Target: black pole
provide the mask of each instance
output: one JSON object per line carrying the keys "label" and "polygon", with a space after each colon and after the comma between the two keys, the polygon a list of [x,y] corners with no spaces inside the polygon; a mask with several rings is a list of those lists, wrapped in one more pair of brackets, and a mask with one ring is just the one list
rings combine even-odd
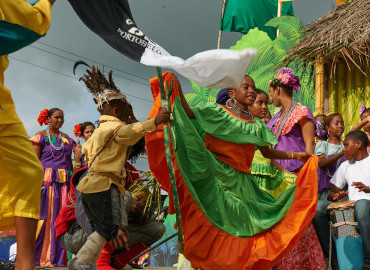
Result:
{"label": "black pole", "polygon": [[177,231],[176,233],[172,235],[165,239],[153,246],[148,249],[145,250],[138,255],[132,259],[130,259],[130,261],[134,261],[141,257],[142,256],[156,248],[161,245],[170,240],[179,234],[178,233]]}

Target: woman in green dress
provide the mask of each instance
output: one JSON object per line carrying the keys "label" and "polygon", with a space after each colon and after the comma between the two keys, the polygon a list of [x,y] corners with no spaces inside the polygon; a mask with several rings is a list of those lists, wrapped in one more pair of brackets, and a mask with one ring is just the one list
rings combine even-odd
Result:
{"label": "woman in green dress", "polygon": [[[260,119],[255,119],[247,108],[254,103],[256,96],[254,89],[244,84],[238,89],[232,89],[227,92],[230,98],[225,107],[214,103],[205,103],[191,109],[187,103],[177,79],[171,73],[163,78],[170,83],[174,79],[180,97],[174,102],[173,111],[174,118],[171,122],[172,135],[173,159],[181,214],[184,239],[184,256],[192,262],[192,267],[202,269],[269,269],[296,243],[313,216],[316,208],[315,199],[317,189],[311,187],[317,183],[317,158],[310,158],[293,184],[276,197],[260,188],[258,178],[271,179],[269,175],[253,175],[250,170],[256,146],[264,150],[277,142],[273,134]],[[149,156],[149,160],[162,158],[159,153]],[[152,88],[159,81],[151,80]],[[160,183],[162,179],[157,178]]]}

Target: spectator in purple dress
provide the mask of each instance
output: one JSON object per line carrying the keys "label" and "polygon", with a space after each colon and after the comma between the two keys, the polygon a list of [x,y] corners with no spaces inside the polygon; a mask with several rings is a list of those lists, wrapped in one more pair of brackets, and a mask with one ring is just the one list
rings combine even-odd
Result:
{"label": "spectator in purple dress", "polygon": [[66,134],[59,131],[64,122],[64,115],[62,110],[57,108],[53,108],[48,110],[47,109],[40,113],[39,121],[40,125],[45,124],[49,124],[46,129],[37,133],[31,139],[35,151],[44,169],[44,175],[41,193],[41,204],[39,225],[42,224],[36,243],[35,262],[37,266],[49,265],[56,266],[64,266],[65,249],[63,247],[60,240],[57,240],[55,236],[55,220],[60,210],[65,204],[69,186],[70,178],[72,174],[72,162],[71,157],[75,142]]}

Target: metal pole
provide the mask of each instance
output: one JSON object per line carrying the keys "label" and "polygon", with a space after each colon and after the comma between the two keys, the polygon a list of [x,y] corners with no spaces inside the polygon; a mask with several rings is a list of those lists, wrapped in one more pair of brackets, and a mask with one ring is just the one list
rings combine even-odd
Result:
{"label": "metal pole", "polygon": [[[223,3],[221,18],[221,22],[223,26],[223,24],[224,13],[225,9],[227,0],[224,0]],[[221,41],[222,30],[219,30],[218,42],[217,49],[220,49]]]}
{"label": "metal pole", "polygon": [[153,246],[148,249],[145,250],[138,255],[129,261],[134,261],[141,257],[142,256],[156,248],[161,245],[165,243],[173,238],[177,235],[178,235],[178,232],[174,234],[165,239]]}
{"label": "metal pole", "polygon": [[[176,181],[172,162],[172,158],[170,136],[170,130],[169,123],[165,122],[163,126],[164,135],[165,151],[166,159],[169,175],[171,185],[171,189],[175,208],[176,216],[176,220],[178,232],[178,239],[179,243],[183,243],[182,227],[180,209],[179,201],[178,197]],[[167,88],[167,92],[165,92],[164,85],[161,68],[157,67],[157,74],[159,85],[161,97],[161,104],[162,108],[167,108],[165,109],[171,110],[171,103],[170,98],[173,88],[173,81],[171,81],[171,85],[169,87],[166,83]]]}
{"label": "metal pole", "polygon": [[[283,3],[279,0],[278,1],[278,6],[277,17],[281,17],[282,15],[282,9]],[[277,29],[277,37],[278,37],[280,33],[279,29]]]}

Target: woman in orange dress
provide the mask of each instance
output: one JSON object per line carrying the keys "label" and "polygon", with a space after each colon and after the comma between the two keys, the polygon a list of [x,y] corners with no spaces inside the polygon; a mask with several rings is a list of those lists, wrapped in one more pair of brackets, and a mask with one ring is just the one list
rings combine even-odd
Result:
{"label": "woman in orange dress", "polygon": [[[179,198],[184,242],[184,255],[191,263],[193,268],[218,270],[263,269],[270,269],[293,247],[310,223],[316,209],[317,191],[317,158],[313,157],[306,163],[294,183],[276,198],[258,186],[259,180],[270,180],[270,175],[252,175],[250,169],[256,146],[263,148],[277,143],[273,134],[260,119],[256,119],[248,112],[248,106],[254,103],[256,94],[253,88],[242,86],[238,89],[229,90],[230,99],[224,107],[213,103],[204,103],[197,107],[189,107],[182,93],[176,77],[167,72],[163,76],[170,86],[171,80],[175,80],[174,93],[171,99],[174,103],[173,110],[174,120],[171,121],[173,158],[177,188]],[[167,181],[165,171],[160,165],[164,159],[163,134],[159,125],[157,132],[146,136],[147,150],[150,166],[157,180],[165,185]],[[157,98],[149,117],[155,116],[160,107],[160,96],[158,96],[158,80],[155,78],[151,80],[153,94]],[[174,100],[179,94],[180,98]]]}

